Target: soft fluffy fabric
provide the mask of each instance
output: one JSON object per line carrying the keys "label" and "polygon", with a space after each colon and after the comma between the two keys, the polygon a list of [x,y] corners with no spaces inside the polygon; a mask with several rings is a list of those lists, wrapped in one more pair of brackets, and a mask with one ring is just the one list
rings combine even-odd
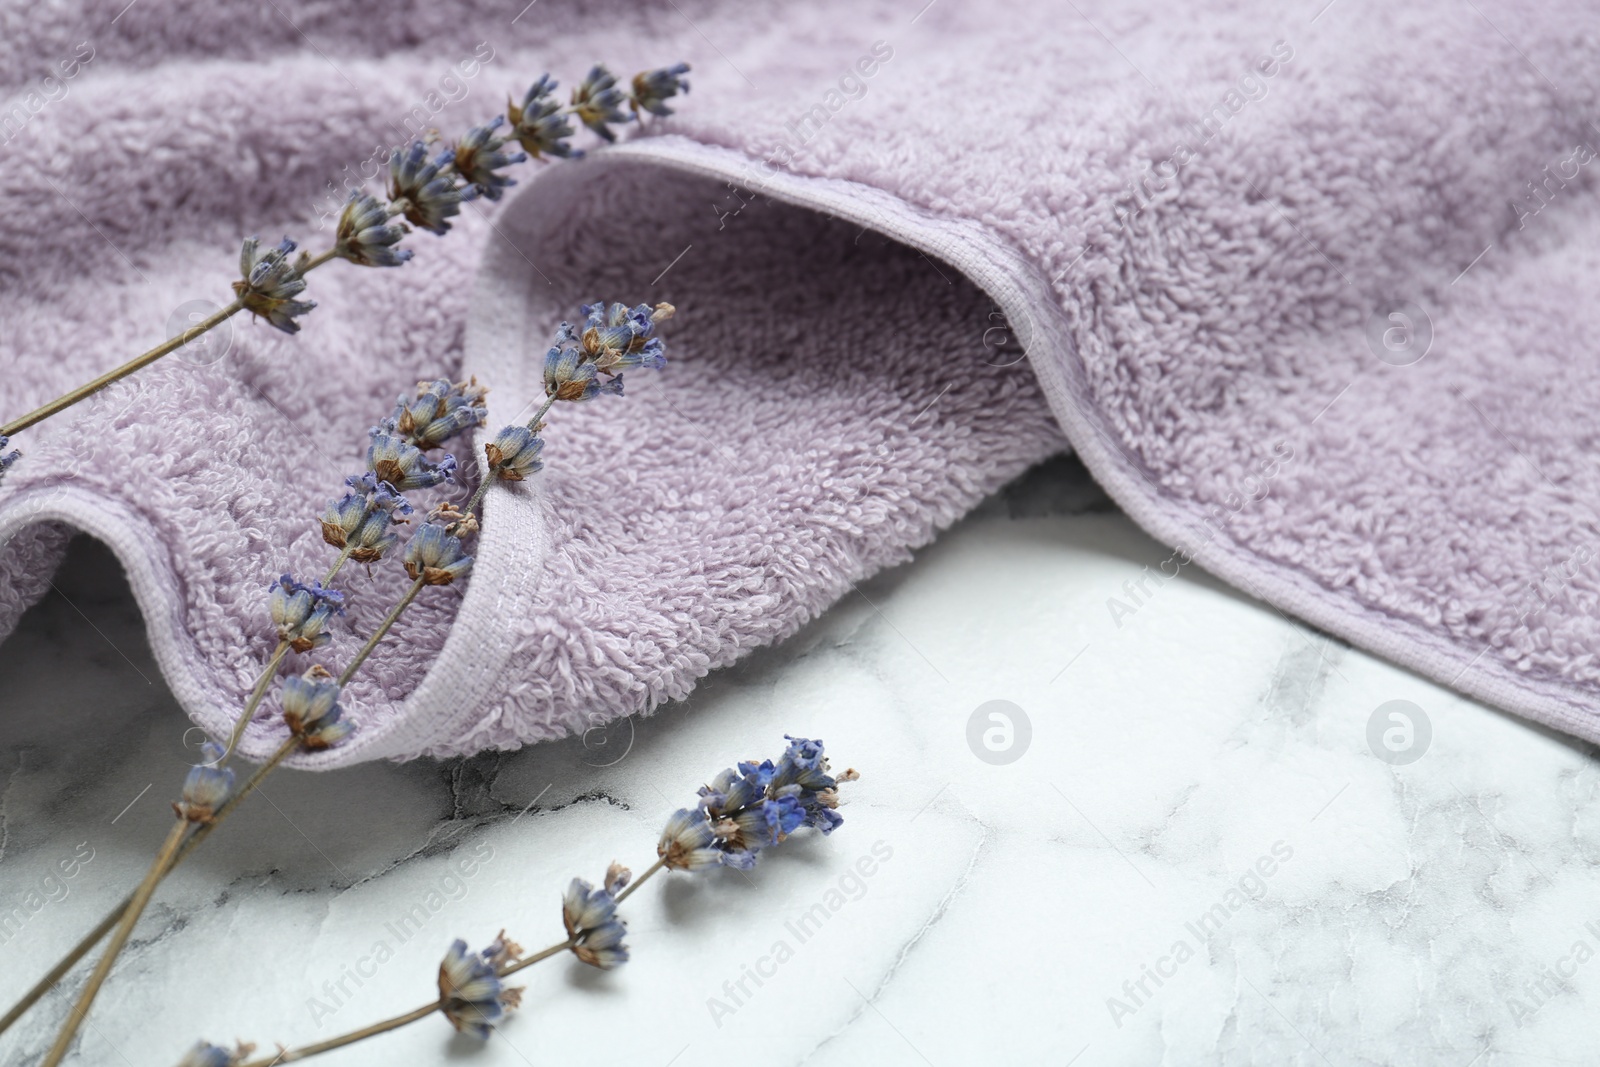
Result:
{"label": "soft fluffy fabric", "polygon": [[[1596,474],[1588,448],[1600,379],[1588,354],[1600,221],[1591,181],[1600,52],[1595,12],[1579,5],[1335,2],[1285,14],[1276,3],[823,2],[759,10],[725,1],[527,7],[190,3],[144,0],[75,12],[0,6],[0,68],[17,99],[85,39],[94,57],[4,145],[0,410],[18,412],[161,338],[170,311],[196,296],[224,301],[240,236],[315,235],[327,181],[371,154],[461,59],[494,52],[434,122],[455,131],[548,68],[571,78],[597,57],[626,70],[685,57],[697,68],[679,116],[586,161],[549,168],[498,207],[473,206],[449,238],[410,237],[419,256],[399,272],[332,266],[312,276],[317,309],[296,339],[240,320],[227,358],[203,367],[172,359],[23,438],[28,454],[0,490],[0,624],[43,589],[66,523],[107,539],[125,560],[167,678],[201,726],[222,731],[270,642],[262,604],[269,577],[326,565],[313,517],[361,457],[362,432],[418,376],[475,373],[493,387],[491,429],[537,399],[537,358],[554,324],[591,297],[676,302],[668,371],[630,379],[628,397],[556,412],[548,432],[548,470],[528,486],[492,491],[472,583],[425,599],[348,692],[357,737],[311,764],[474,751],[558,736],[683,695],[702,674],[793,630],[868,574],[900,558],[1018,471],[1070,443],[1119,503],[1175,552],[1150,568],[1178,574],[1192,560],[1298,616],[1485,700],[1596,741]],[[352,575],[349,629],[314,659],[338,663],[405,580],[386,565]],[[246,748],[259,754],[275,740],[264,722]]]}

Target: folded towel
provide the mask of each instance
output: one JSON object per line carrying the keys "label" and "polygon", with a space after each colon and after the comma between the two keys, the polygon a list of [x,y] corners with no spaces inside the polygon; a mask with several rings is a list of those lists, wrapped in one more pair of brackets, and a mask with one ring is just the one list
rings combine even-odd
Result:
{"label": "folded towel", "polygon": [[[869,574],[899,560],[1023,468],[1071,444],[1102,485],[1171,552],[1148,562],[1153,582],[1198,565],[1300,618],[1484,700],[1595,741],[1597,474],[1585,455],[1600,378],[1586,359],[1600,222],[1593,193],[1600,41],[1594,12],[1574,5],[1336,2],[1286,15],[1273,4],[815,3],[766,11],[715,0],[502,11],[487,4],[437,4],[397,17],[378,5],[141,2],[74,15],[14,7],[0,63],[26,118],[5,147],[0,411],[17,412],[151,344],[196,300],[224,300],[239,237],[313,234],[342,178],[421,123],[460,129],[547,68],[577,73],[595,56],[626,70],[688,58],[695,88],[676,117],[613,149],[543,171],[500,205],[470,204],[450,237],[411,236],[418,257],[396,272],[330,266],[311,278],[318,308],[295,339],[244,320],[201,355],[169,359],[26,436],[27,455],[0,488],[0,626],[40,593],[69,526],[103,537],[123,558],[167,680],[200,726],[223,732],[272,639],[262,605],[268,580],[326,566],[315,516],[361,461],[365,428],[416,378],[474,374],[490,387],[490,431],[539,398],[539,359],[555,324],[592,298],[674,302],[668,370],[551,419],[543,474],[488,496],[476,570],[465,590],[425,597],[347,691],[357,735],[305,765],[479,751],[577,732],[686,694],[705,672],[790,633]],[[351,572],[347,629],[310,659],[340,662],[405,584],[395,566]]]}

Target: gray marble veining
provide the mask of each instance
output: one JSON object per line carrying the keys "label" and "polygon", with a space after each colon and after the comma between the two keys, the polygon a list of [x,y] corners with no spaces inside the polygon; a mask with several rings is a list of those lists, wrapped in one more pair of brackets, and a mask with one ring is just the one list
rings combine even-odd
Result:
{"label": "gray marble veining", "polygon": [[[596,879],[610,859],[647,866],[661,821],[720,765],[777,749],[785,731],[824,737],[839,763],[860,768],[835,837],[794,839],[752,872],[670,877],[628,901],[633,963],[605,975],[560,958],[526,972],[524,1008],[482,1049],[435,1019],[326,1057],[327,1063],[680,1064],[756,1054],[763,1063],[1394,1064],[1502,1065],[1595,1062],[1600,1050],[1588,1012],[1600,989],[1598,768],[1589,747],[1530,727],[1313,632],[1198,573],[1140,589],[1138,575],[1167,555],[1112,508],[1071,460],[1057,461],[1007,489],[903,568],[875,579],[795,638],[708,679],[690,701],[581,740],[465,760],[362,767],[323,776],[284,772],[161,890],[83,1035],[76,1063],[173,1064],[195,1038],[302,1044],[428,1001],[439,956],[456,935],[484,944],[503,926],[530,948],[560,939],[559,892],[572,875]],[[197,740],[156,674],[113,560],[81,543],[49,596],[0,651],[0,996],[15,996],[137,879],[170,817],[166,807]],[[33,1063],[65,1009],[76,980],[0,1040],[4,1062]]]}

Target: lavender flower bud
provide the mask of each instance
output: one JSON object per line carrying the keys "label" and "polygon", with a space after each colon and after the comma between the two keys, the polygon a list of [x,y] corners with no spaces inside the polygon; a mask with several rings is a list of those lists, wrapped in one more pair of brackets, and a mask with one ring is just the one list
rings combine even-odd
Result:
{"label": "lavender flower bud", "polygon": [[663,303],[653,307],[643,304],[630,308],[620,303],[613,303],[609,310],[603,302],[582,307],[586,320],[581,341],[585,354],[601,372],[609,374],[628,368],[660,369],[665,366],[664,343],[654,336],[656,322],[670,319],[676,310],[672,305]]}
{"label": "lavender flower bud", "polygon": [[691,70],[689,63],[680,62],[672,66],[639,73],[633,78],[631,102],[636,113],[641,109],[663,117],[673,114],[673,110],[666,106],[665,101],[672,97],[689,91],[689,83],[683,76]]}
{"label": "lavender flower bud", "polygon": [[527,92],[520,106],[508,99],[507,114],[511,122],[513,135],[530,156],[538,160],[548,156],[567,158],[583,154],[571,148],[567,141],[574,134],[574,130],[552,95],[558,84],[546,73]]}
{"label": "lavender flower bud", "polygon": [[579,402],[591,400],[603,394],[623,395],[622,377],[607,379],[600,377],[597,365],[586,359],[582,348],[559,342],[547,352],[544,379],[547,396],[563,401]]}
{"label": "lavender flower bud", "polygon": [[3,481],[5,474],[20,457],[21,453],[14,450],[7,453],[6,450],[10,443],[6,436],[0,435],[0,481]]}
{"label": "lavender flower bud", "polygon": [[452,479],[456,465],[454,457],[447,455],[436,464],[428,460],[419,449],[384,425],[371,430],[368,454],[368,468],[377,480],[400,492],[430,487]]}
{"label": "lavender flower bud", "polygon": [[488,391],[486,387],[478,386],[475,378],[465,383],[452,383],[445,379],[418,383],[414,400],[400,397],[396,410],[386,424],[392,423],[394,432],[419,449],[433,449],[464,432],[482,425],[486,417],[484,398]]}
{"label": "lavender flower bud", "polygon": [[376,562],[399,540],[391,528],[404,520],[394,516],[410,514],[413,510],[403,496],[369,472],[346,480],[354,491],[331,503],[320,522],[324,541],[337,548],[350,549],[350,558],[360,562]]}
{"label": "lavender flower bud", "polygon": [[464,554],[460,539],[446,531],[445,527],[430,523],[422,526],[408,543],[404,559],[406,571],[413,580],[421,580],[428,585],[448,585],[470,573],[474,557]]}
{"label": "lavender flower bud", "polygon": [[507,937],[506,931],[502,929],[492,943],[480,953],[491,966],[498,970],[520,959],[523,953],[522,947]]}
{"label": "lavender flower bud", "polygon": [[453,174],[440,172],[447,163],[453,163],[453,155],[447,151],[430,162],[426,143],[419,141],[391,155],[388,194],[393,206],[399,208],[406,219],[414,225],[439,235],[446,233],[451,228],[448,219],[459,214],[460,204],[474,197],[473,189],[459,187]]}
{"label": "lavender flower bud", "polygon": [[182,792],[182,800],[172,805],[179,818],[196,823],[208,823],[212,821],[217,810],[232,791],[234,780],[234,770],[217,766],[225,754],[225,750],[214,742],[206,741],[201,748],[202,763],[192,767],[186,777]]}
{"label": "lavender flower bud", "polygon": [[239,1042],[232,1051],[202,1041],[195,1044],[176,1067],[234,1067],[246,1061],[255,1048],[254,1044]]}
{"label": "lavender flower bud", "polygon": [[402,224],[389,225],[390,214],[385,204],[369,194],[352,191],[343,209],[337,226],[335,254],[359,265],[386,267],[401,265],[412,257],[412,250],[393,248],[407,232]]}
{"label": "lavender flower bud", "polygon": [[616,88],[616,79],[603,65],[596,65],[573,91],[571,101],[575,113],[582,123],[608,142],[615,142],[616,136],[608,123],[625,123],[631,117],[620,109],[627,99],[623,92]]}
{"label": "lavender flower bud", "polygon": [[293,299],[305,290],[307,283],[287,258],[297,246],[286,236],[279,245],[265,251],[259,250],[259,237],[250,237],[243,242],[241,257],[241,279],[232,283],[234,291],[247,310],[287,333],[296,333],[300,328],[295,319],[317,307],[314,302],[304,302]]}
{"label": "lavender flower bud", "polygon": [[309,586],[302,584],[286,573],[270,588],[269,609],[280,639],[288,642],[295,651],[305,653],[332,640],[326,628],[333,614],[343,614],[343,595],[336,590],[326,589],[315,581]]}
{"label": "lavender flower bud", "polygon": [[341,691],[339,686],[330,680],[331,674],[319,667],[314,667],[303,676],[291,676],[285,680],[281,698],[282,716],[292,735],[299,739],[302,747],[313,751],[331,748],[354,731],[354,725],[342,719],[342,710],[338,702]]}
{"label": "lavender flower bud", "polygon": [[[822,742],[789,736],[790,745],[778,762],[741,762],[736,769],[725,769],[699,790],[702,825],[694,823],[686,812],[677,813],[657,851],[665,860],[680,834],[679,853],[694,847],[708,847],[720,853],[723,864],[745,870],[753,866],[760,851],[781,843],[801,826],[811,826],[828,835],[844,821],[837,811],[837,785],[860,777],[852,769],[832,777]],[[709,835],[707,845],[699,844]]]}
{"label": "lavender flower bud", "polygon": [[465,940],[454,941],[441,964],[438,975],[438,986],[443,1012],[458,1031],[487,1041],[493,1027],[507,1012],[520,1004],[521,988],[507,988],[497,974],[497,967],[490,961],[499,942],[478,954],[469,952]]}
{"label": "lavender flower bud", "polygon": [[604,891],[614,898],[622,891],[631,880],[632,876],[631,870],[614,861],[607,869],[603,885]]}
{"label": "lavender flower bud", "polygon": [[696,871],[723,864],[723,855],[714,845],[715,837],[703,811],[696,809],[680,809],[669,819],[658,844],[658,855],[668,869]]}
{"label": "lavender flower bud", "polygon": [[485,446],[491,476],[507,481],[522,481],[543,467],[540,457],[544,442],[527,427],[522,425],[507,426],[499,432],[494,440]]}
{"label": "lavender flower bud", "polygon": [[495,136],[494,131],[505,123],[505,116],[498,116],[483,126],[471,128],[454,150],[455,171],[483,197],[498,201],[504,188],[515,184],[514,180],[496,172],[499,168],[526,161],[528,156],[521,152],[506,153],[499,150],[506,144],[506,138]]}
{"label": "lavender flower bud", "polygon": [[572,944],[571,950],[581,961],[602,969],[612,969],[629,960],[628,949],[621,942],[626,933],[625,923],[615,917],[616,905],[612,894],[604,889],[596,890],[585,880],[574,878],[570,884],[563,902],[563,921]]}

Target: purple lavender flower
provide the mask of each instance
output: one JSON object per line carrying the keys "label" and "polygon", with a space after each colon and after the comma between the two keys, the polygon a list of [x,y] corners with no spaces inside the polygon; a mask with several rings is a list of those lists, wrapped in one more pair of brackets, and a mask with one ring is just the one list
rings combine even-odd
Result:
{"label": "purple lavender flower", "polygon": [[393,248],[407,232],[403,225],[391,224],[388,206],[369,194],[352,191],[343,209],[337,226],[335,254],[359,265],[384,267],[401,265],[412,257],[412,250]]}
{"label": "purple lavender flower", "polygon": [[615,916],[616,906],[613,894],[603,888],[598,890],[582,879],[573,878],[563,900],[563,921],[572,944],[571,951],[583,962],[604,970],[616,968],[629,959],[628,949],[622,942],[626,932],[626,924]]}
{"label": "purple lavender flower", "polygon": [[446,233],[451,228],[448,219],[459,214],[461,203],[475,196],[472,187],[459,187],[453,174],[445,170],[446,164],[454,165],[453,153],[446,151],[433,160],[428,160],[428,145],[418,140],[403,150],[398,150],[391,156],[388,194],[393,206],[399,207],[405,218],[414,225],[439,235]]}
{"label": "purple lavender flower", "polygon": [[482,425],[486,417],[484,398],[488,391],[486,387],[478,386],[475,378],[465,383],[453,383],[444,379],[418,383],[414,399],[398,398],[396,411],[384,425],[422,451],[436,448],[459,434]]}
{"label": "purple lavender flower", "polygon": [[505,116],[497,116],[485,125],[471,128],[454,149],[455,171],[481,195],[491,200],[499,200],[504,188],[515,184],[514,180],[496,172],[501,168],[526,161],[528,156],[521,152],[508,153],[501,151],[508,138],[495,136],[495,131],[505,123]]}
{"label": "purple lavender flower", "polygon": [[571,103],[575,113],[582,123],[608,142],[615,142],[616,136],[608,124],[628,122],[631,117],[620,109],[628,100],[623,92],[616,88],[616,78],[603,65],[596,65],[572,92]]}
{"label": "purple lavender flower", "polygon": [[350,558],[360,562],[374,562],[381,559],[399,538],[392,526],[405,521],[395,515],[409,515],[413,510],[403,496],[393,490],[388,483],[378,481],[372,472],[346,479],[352,491],[330,504],[321,521],[322,534],[327,543],[337,548],[350,550]]}
{"label": "purple lavender flower", "polygon": [[327,626],[333,614],[343,614],[343,593],[325,588],[315,581],[308,585],[301,584],[288,574],[284,574],[270,587],[269,610],[280,639],[288,642],[295,651],[304,653],[326,644],[331,638]]}
{"label": "purple lavender flower", "polygon": [[694,871],[722,865],[724,853],[714,846],[716,839],[704,811],[697,809],[679,809],[669,820],[658,843],[658,855],[668,869]]}
{"label": "purple lavender flower", "polygon": [[217,810],[232,791],[234,780],[233,769],[218,766],[225,754],[223,747],[207,740],[201,747],[201,763],[193,766],[186,776],[180,802],[174,803],[173,807],[179,818],[196,823],[208,823],[212,821]]}
{"label": "purple lavender flower", "polygon": [[342,709],[338,702],[341,691],[328,672],[320,667],[314,667],[303,676],[292,676],[286,679],[281,696],[282,716],[292,735],[299,739],[303,748],[314,751],[331,748],[354,731],[354,725],[342,719]]}
{"label": "purple lavender flower", "polygon": [[438,985],[443,1013],[459,1031],[487,1041],[493,1027],[507,1012],[520,1004],[521,988],[507,988],[496,972],[498,968],[493,961],[503,941],[503,936],[482,953],[471,953],[462,939],[455,940],[441,963],[438,975]]}
{"label": "purple lavender flower", "polygon": [[384,425],[371,430],[368,454],[368,468],[378,481],[386,483],[393,489],[400,492],[431,487],[452,479],[456,464],[454,456],[445,455],[437,464],[429,461],[422,451]]}
{"label": "purple lavender flower", "polygon": [[665,364],[664,343],[654,335],[657,323],[671,318],[676,311],[672,305],[664,303],[653,306],[641,304],[631,309],[620,303],[612,303],[609,308],[601,301],[581,308],[587,319],[580,339],[585,353],[601,372],[611,374],[629,368],[661,369]]}
{"label": "purple lavender flower", "polygon": [[255,1045],[240,1042],[233,1051],[201,1041],[194,1045],[178,1063],[176,1067],[233,1067],[245,1061],[254,1049]]}
{"label": "purple lavender flower", "polygon": [[538,160],[548,156],[567,158],[583,155],[566,143],[575,131],[553,96],[558,83],[545,73],[527,92],[520,106],[508,99],[507,114],[511,122],[513,135],[530,156]]}
{"label": "purple lavender flower", "polygon": [[460,539],[448,532],[444,526],[428,522],[420,528],[407,545],[404,560],[407,573],[415,580],[421,580],[428,585],[447,585],[469,574],[474,558],[464,553]]}
{"label": "purple lavender flower", "polygon": [[603,888],[605,892],[615,899],[631,880],[633,874],[630,870],[619,863],[614,862],[608,866],[603,883]]}
{"label": "purple lavender flower", "polygon": [[261,251],[258,237],[250,237],[243,242],[240,267],[242,278],[232,283],[234,291],[246,309],[287,333],[296,333],[300,328],[295,319],[315,308],[315,303],[293,299],[305,290],[306,282],[288,258],[297,246],[286,236],[278,246]]}
{"label": "purple lavender flower", "polygon": [[[547,396],[557,400],[576,402],[587,401],[604,394],[623,395],[622,377],[604,378],[595,363],[587,359],[581,347],[559,341],[547,354],[544,371],[544,378]],[[570,340],[570,325],[563,323],[562,327]]]}
{"label": "purple lavender flower", "polygon": [[681,62],[672,66],[639,73],[633,78],[631,103],[636,113],[642,109],[658,116],[668,116],[674,113],[664,102],[669,98],[689,91],[689,83],[683,76],[691,70],[688,63]]}
{"label": "purple lavender flower", "polygon": [[4,451],[9,447],[9,440],[6,436],[0,435],[0,481],[3,481],[4,475],[9,469],[21,456],[20,452],[15,450],[8,452]]}
{"label": "purple lavender flower", "polygon": [[485,446],[491,476],[507,481],[522,481],[542,468],[541,452],[544,444],[527,426],[515,425],[503,428],[493,441]]}
{"label": "purple lavender flower", "polygon": [[[781,843],[801,826],[811,826],[827,834],[843,823],[837,812],[837,785],[860,777],[851,769],[834,778],[830,773],[822,742],[788,736],[790,744],[779,761],[741,762],[736,769],[725,769],[699,790],[704,830],[678,812],[668,830],[677,828],[697,841],[709,835],[713,841],[697,847],[719,850],[723,864],[743,869],[752,868],[760,851]],[[668,836],[664,835],[658,851],[665,859]]]}

